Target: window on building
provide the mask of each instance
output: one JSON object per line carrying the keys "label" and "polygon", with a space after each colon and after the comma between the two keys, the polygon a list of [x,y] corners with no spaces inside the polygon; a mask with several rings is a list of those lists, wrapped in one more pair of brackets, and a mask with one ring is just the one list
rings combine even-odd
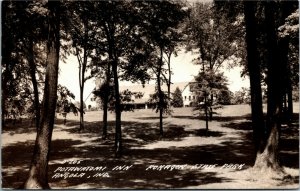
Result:
{"label": "window on building", "polygon": [[195,100],[195,96],[193,96],[193,100]]}
{"label": "window on building", "polygon": [[186,96],[184,96],[184,100],[186,100]]}
{"label": "window on building", "polygon": [[189,101],[191,101],[191,96],[189,96]]}

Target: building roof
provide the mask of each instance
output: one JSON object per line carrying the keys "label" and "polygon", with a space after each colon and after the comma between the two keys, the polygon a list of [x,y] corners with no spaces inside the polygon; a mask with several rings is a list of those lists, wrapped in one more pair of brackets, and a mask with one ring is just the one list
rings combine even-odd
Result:
{"label": "building roof", "polygon": [[[133,92],[143,92],[145,94],[149,94],[147,95],[153,94],[156,86],[156,84],[145,84],[144,87],[140,84],[135,84],[137,85],[121,86],[120,85],[119,90],[120,92],[128,89],[129,90]],[[174,92],[177,87],[182,91],[184,90],[189,83],[190,82],[175,82],[177,83],[172,83],[170,89],[171,92]],[[167,91],[167,86],[165,83],[162,87],[163,92],[164,91]]]}
{"label": "building roof", "polygon": [[[144,87],[140,84],[135,84],[133,85],[125,86],[121,86],[119,87],[119,91],[121,92],[125,90],[128,90],[132,92],[139,92],[143,93],[144,96],[142,98],[136,99],[135,98],[134,103],[145,103],[149,101],[150,95],[152,95],[155,91],[156,84],[145,84]],[[175,82],[177,83],[172,83],[170,89],[171,93],[173,93],[177,87],[182,91],[186,88],[189,83],[190,82]],[[167,92],[167,86],[165,83],[162,87],[162,90],[166,92]]]}

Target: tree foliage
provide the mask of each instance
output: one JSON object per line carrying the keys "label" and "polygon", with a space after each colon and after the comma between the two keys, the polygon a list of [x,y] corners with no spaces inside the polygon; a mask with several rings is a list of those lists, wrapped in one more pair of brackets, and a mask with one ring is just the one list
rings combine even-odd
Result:
{"label": "tree foliage", "polygon": [[174,107],[183,107],[183,101],[182,92],[179,88],[178,86],[172,94],[173,96],[172,95],[172,100],[171,105]]}
{"label": "tree foliage", "polygon": [[[155,53],[155,55],[151,57],[153,61],[151,68],[156,81],[156,85],[155,92],[152,96],[151,101],[157,100],[154,105],[159,113],[159,128],[160,136],[163,136],[163,112],[169,112],[170,103],[169,105],[170,97],[170,82],[168,82],[168,78],[165,77],[164,60],[164,52],[172,53],[169,51],[175,48],[174,42],[178,41],[179,34],[176,35],[176,29],[179,25],[182,20],[186,17],[188,12],[184,9],[182,4],[180,3],[169,1],[164,1],[156,2],[148,1],[140,4],[144,13],[143,18],[146,22],[142,24],[145,32],[145,36],[150,44]],[[161,87],[164,83],[164,79],[168,87],[168,92],[167,96],[162,90]],[[170,75],[170,69],[169,72]]]}
{"label": "tree foliage", "polygon": [[[195,78],[195,82],[192,82],[191,86],[191,90],[195,95],[197,98],[197,105],[195,109],[200,109],[206,109],[211,110],[215,108],[220,108],[220,104],[218,99],[209,99],[212,97],[218,98],[216,97],[221,94],[220,93],[224,91],[228,91],[227,84],[227,80],[223,73],[215,73],[211,71],[206,71],[208,72],[199,72],[199,73]],[[205,106],[204,108],[203,107],[203,101]],[[207,100],[205,103],[205,99]]]}
{"label": "tree foliage", "polygon": [[70,100],[73,99],[73,100],[75,99],[75,95],[66,87],[59,84],[58,83],[57,92],[57,100],[56,111],[59,112],[67,112],[67,113],[71,110],[70,109],[66,109],[68,110],[66,111],[64,108],[65,105],[69,105]]}
{"label": "tree foliage", "polygon": [[[43,14],[47,9],[45,8],[45,4],[32,2],[21,2],[7,1],[3,3],[2,11],[3,9],[2,16],[3,20],[2,24],[3,28],[2,44],[3,48],[2,69],[2,119],[6,119],[4,115],[9,115],[11,107],[19,108],[13,112],[21,115],[30,110],[34,102],[35,107],[34,108],[37,119],[39,118],[39,95],[38,88],[41,88],[44,77],[44,62],[45,56],[44,52],[45,46],[44,40],[47,38],[45,34],[46,28],[45,26],[46,20]],[[21,99],[25,102],[20,106],[16,105],[16,100],[20,100]],[[19,30],[21,28],[24,30]]]}
{"label": "tree foliage", "polygon": [[221,92],[228,91],[227,84],[227,80],[224,76],[223,73],[216,73],[211,70],[207,70],[209,71],[201,71],[195,78],[195,82],[192,82],[191,86],[191,90],[195,96],[196,97],[196,101],[194,109],[200,112],[204,112],[206,124],[206,135],[208,131],[208,121],[211,120],[214,112],[214,110],[218,109],[222,107],[220,103],[218,101],[221,99],[217,99],[216,95],[220,95]]}
{"label": "tree foliage", "polygon": [[225,61],[237,62],[238,42],[236,37],[240,35],[235,24],[231,23],[223,14],[219,14],[215,7],[210,3],[195,3],[192,9],[190,17],[186,25],[186,33],[189,35],[187,45],[187,51],[195,50],[200,56],[194,60],[195,63],[200,65],[204,68],[209,68],[216,71],[220,68]]}
{"label": "tree foliage", "polygon": [[222,67],[224,67],[224,63],[228,63],[234,66],[239,60],[239,51],[238,45],[240,42],[236,37],[240,35],[240,31],[237,30],[236,23],[232,23],[225,14],[220,14],[216,5],[209,3],[195,3],[192,7],[191,15],[187,21],[185,30],[188,35],[186,49],[189,51],[195,51],[199,56],[194,61],[195,64],[201,65],[201,71],[196,78],[196,82],[198,83],[198,88],[195,87],[196,97],[200,98],[199,102],[205,102],[197,108],[204,110],[206,115],[208,112],[211,120],[214,112],[213,109],[219,106],[213,106],[218,94],[222,91],[225,91],[225,86],[226,82],[224,80],[223,83],[224,87],[218,86],[222,78],[219,72]]}
{"label": "tree foliage", "polygon": [[249,104],[251,103],[250,90],[250,89],[243,87],[242,86],[241,90],[235,92],[233,98],[232,102],[234,103],[232,104]]}
{"label": "tree foliage", "polygon": [[[104,100],[107,93],[108,93],[109,97],[108,102],[108,109],[111,111],[115,111],[115,101],[114,94],[115,96],[114,90],[114,86],[105,87],[105,84],[102,84],[99,89],[94,90],[93,93],[95,96],[100,98],[102,107],[103,107]],[[126,107],[124,110],[124,105],[128,104],[132,106],[134,104],[134,100],[143,97],[143,93],[141,92],[134,92],[127,89],[121,92],[120,91],[120,96],[122,107],[121,111],[126,111]],[[134,109],[134,108],[130,108],[132,112]]]}

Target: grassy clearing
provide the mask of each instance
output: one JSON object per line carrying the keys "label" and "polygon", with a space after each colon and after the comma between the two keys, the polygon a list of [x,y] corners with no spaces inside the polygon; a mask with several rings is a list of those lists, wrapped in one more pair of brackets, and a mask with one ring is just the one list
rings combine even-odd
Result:
{"label": "grassy clearing", "polygon": [[[108,117],[109,124],[107,140],[101,140],[102,124],[102,111],[86,112],[85,119],[85,130],[79,133],[79,117],[68,113],[66,125],[63,125],[63,119],[59,115],[54,128],[49,170],[49,181],[52,188],[79,189],[97,189],[118,188],[141,189],[173,188],[196,189],[220,189],[231,188],[235,189],[258,188],[297,188],[299,184],[299,142],[298,117],[293,121],[291,126],[282,129],[282,140],[280,157],[285,170],[291,175],[291,179],[282,181],[254,177],[251,170],[255,157],[253,149],[251,124],[249,120],[250,105],[226,106],[220,110],[213,121],[209,122],[209,133],[206,137],[204,131],[205,123],[199,116],[194,115],[191,108],[175,108],[171,116],[164,116],[164,130],[165,134],[164,138],[159,138],[158,120],[158,114],[151,110],[137,110],[133,112],[122,112],[122,124],[124,151],[124,156],[119,159],[114,158],[113,146],[114,140],[114,114],[110,113]],[[26,178],[31,158],[35,136],[35,129],[28,122],[24,122],[15,126],[9,126],[2,130],[2,188],[18,188]],[[99,174],[95,172],[86,172],[83,178],[56,178],[56,173],[63,173],[56,169],[67,166],[83,167],[87,166],[94,167],[101,166],[107,168]],[[186,165],[179,169],[168,169],[160,170],[146,169],[151,165]],[[127,170],[113,170],[114,166],[131,167]],[[79,159],[81,164],[68,164],[63,161],[74,161]],[[238,164],[241,168],[237,169]]]}

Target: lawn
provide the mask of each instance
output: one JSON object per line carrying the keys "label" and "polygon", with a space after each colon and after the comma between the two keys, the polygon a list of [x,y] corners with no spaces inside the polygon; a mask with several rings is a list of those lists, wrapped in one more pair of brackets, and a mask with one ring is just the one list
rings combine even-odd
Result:
{"label": "lawn", "polygon": [[[66,124],[64,126],[62,117],[58,115],[53,133],[49,166],[49,183],[52,188],[61,189],[105,189],[116,188],[139,189],[224,189],[228,188],[239,189],[253,188],[258,189],[266,188],[271,189],[276,188],[280,189],[295,188],[299,187],[299,135],[298,106],[295,107],[297,114],[289,127],[283,126],[282,131],[280,149],[280,159],[285,170],[291,177],[285,181],[253,176],[251,169],[255,159],[255,155],[252,142],[252,131],[250,119],[250,105],[234,105],[225,107],[219,110],[213,121],[209,122],[209,134],[205,137],[205,121],[194,114],[191,108],[177,108],[173,110],[172,116],[164,116],[164,137],[160,139],[158,125],[159,121],[158,114],[151,110],[138,110],[122,113],[122,133],[124,150],[122,158],[115,158],[113,149],[114,143],[114,113],[109,113],[108,140],[101,140],[102,126],[102,111],[85,112],[85,129],[79,133],[79,117],[68,113]],[[10,124],[2,130],[2,188],[19,188],[25,180],[29,169],[35,138],[35,128],[31,126],[29,121],[24,121],[15,125]]]}

